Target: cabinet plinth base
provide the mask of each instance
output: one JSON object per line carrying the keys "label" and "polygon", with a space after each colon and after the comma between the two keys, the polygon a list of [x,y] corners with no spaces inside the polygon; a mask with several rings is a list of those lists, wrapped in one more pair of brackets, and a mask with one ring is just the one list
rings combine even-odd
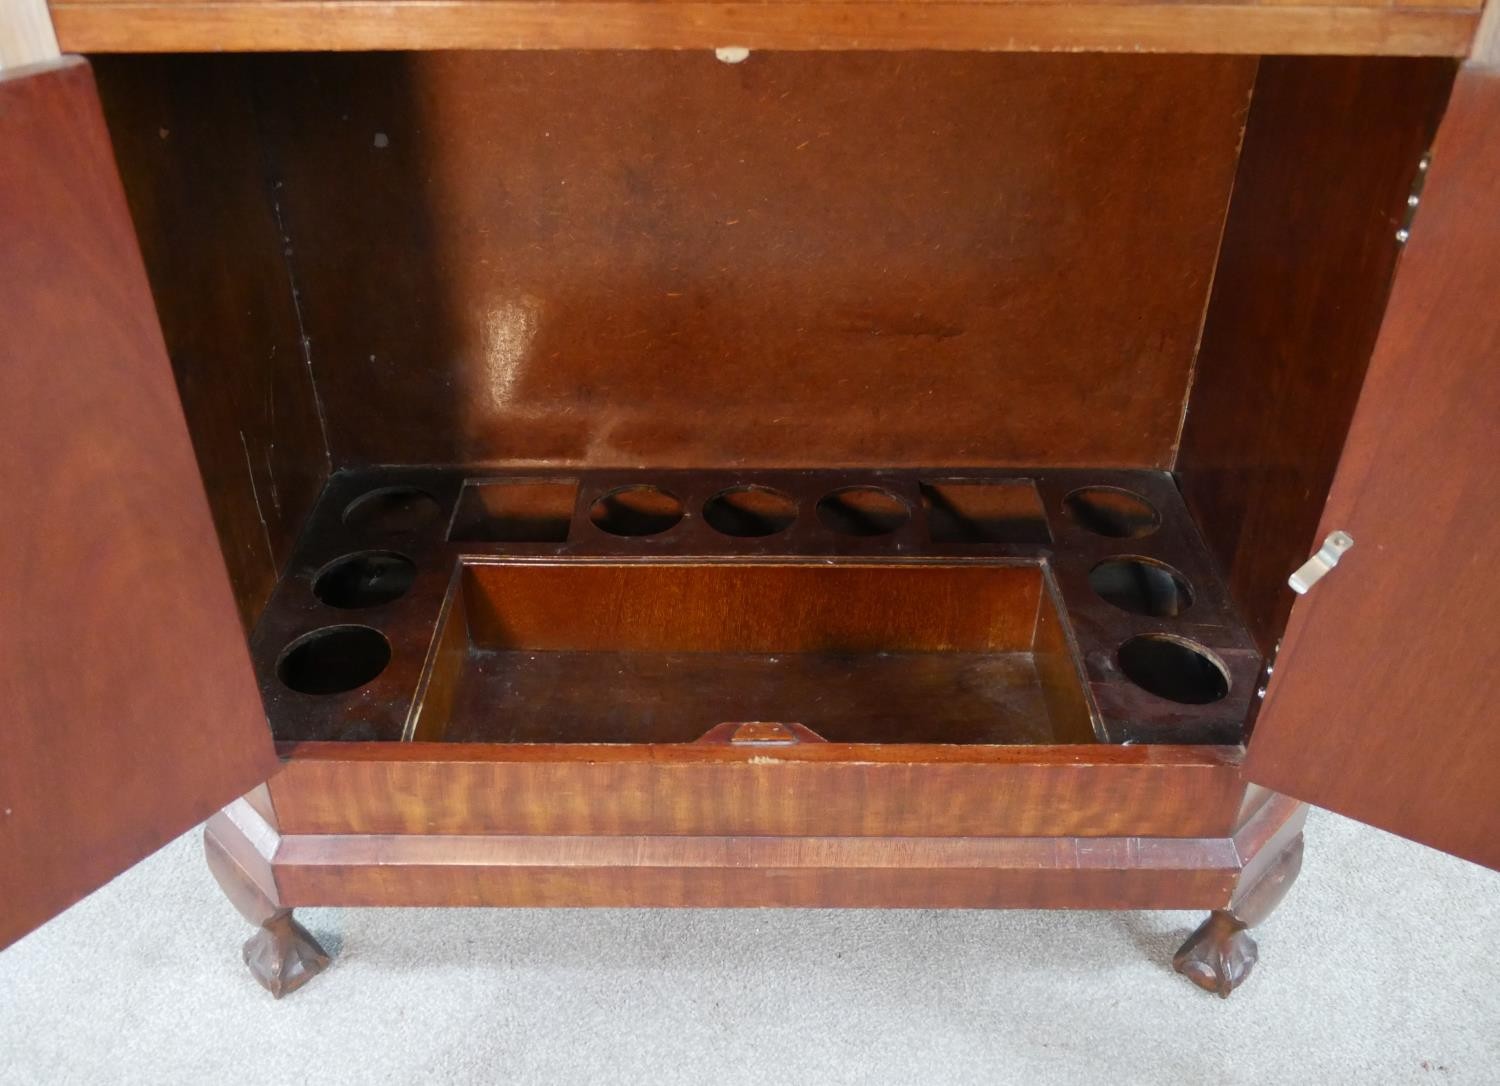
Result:
{"label": "cabinet plinth base", "polygon": [[1176,967],[1202,986],[1224,996],[1248,974],[1256,949],[1246,930],[1270,913],[1300,867],[1304,805],[1269,794],[1224,837],[1026,836],[992,837],[622,835],[283,833],[270,822],[264,794],[238,801],[210,819],[204,838],[210,867],[236,908],[261,930],[245,946],[245,961],[259,982],[277,996],[294,991],[327,965],[330,957],[291,915],[293,906],[692,907],[1215,909],[1215,913],[1178,956]]}

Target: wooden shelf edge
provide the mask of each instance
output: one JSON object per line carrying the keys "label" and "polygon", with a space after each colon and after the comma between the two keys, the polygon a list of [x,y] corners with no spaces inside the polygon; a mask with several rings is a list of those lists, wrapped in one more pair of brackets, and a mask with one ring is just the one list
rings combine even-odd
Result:
{"label": "wooden shelf edge", "polygon": [[226,3],[186,0],[63,0],[50,6],[61,49],[78,53],[456,49],[692,49],[734,45],[758,49],[895,49],[1467,56],[1479,19],[1479,10],[1455,8],[1257,4],[969,3],[906,0],[847,2],[812,0],[759,4],[648,0],[235,0]]}

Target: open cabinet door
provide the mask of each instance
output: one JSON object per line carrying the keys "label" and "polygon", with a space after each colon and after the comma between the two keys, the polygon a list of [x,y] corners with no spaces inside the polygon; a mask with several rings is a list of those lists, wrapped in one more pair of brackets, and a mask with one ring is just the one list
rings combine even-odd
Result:
{"label": "open cabinet door", "polygon": [[1246,772],[1256,782],[1489,866],[1500,867],[1500,186],[1500,75],[1472,65],[1461,71],[1432,155],[1431,169],[1317,538],[1343,529],[1355,545],[1295,606],[1249,751]]}
{"label": "open cabinet door", "polygon": [[0,73],[0,572],[0,947],[10,943],[268,776],[276,760],[88,64],[75,58]]}

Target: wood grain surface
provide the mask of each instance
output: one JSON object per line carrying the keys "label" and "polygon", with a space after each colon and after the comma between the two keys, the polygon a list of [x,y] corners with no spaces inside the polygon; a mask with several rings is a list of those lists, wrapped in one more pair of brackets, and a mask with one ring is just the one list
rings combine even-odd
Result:
{"label": "wood grain surface", "polygon": [[1433,151],[1433,164],[1318,536],[1342,528],[1356,541],[1337,567],[1298,602],[1250,751],[1247,772],[1260,783],[1489,866],[1500,867],[1500,809],[1493,776],[1500,749],[1493,707],[1500,698],[1500,582],[1492,568],[1500,533],[1500,327],[1493,302],[1500,294],[1500,216],[1495,215],[1494,180],[1500,170],[1500,144],[1493,138],[1500,107],[1500,73],[1468,67],[1460,73]]}
{"label": "wood grain surface", "polygon": [[1315,549],[1313,538],[1377,335],[1401,248],[1396,238],[1423,153],[1430,147],[1455,71],[1450,61],[1376,58],[1265,58],[1260,68],[1175,468],[1189,506],[1226,574],[1235,603],[1265,653],[1272,652],[1294,600],[1285,578]]}
{"label": "wood grain surface", "polygon": [[170,57],[139,64],[116,57],[95,61],[100,93],[200,470],[246,631],[257,620],[328,473],[329,459],[299,319],[286,249],[242,58]]}
{"label": "wood grain surface", "polygon": [[6,481],[1,493],[0,698],[6,707],[0,778],[0,945],[6,945],[262,780],[277,765],[250,665],[89,69],[81,60],[73,59],[0,74],[0,138],[6,165],[0,177],[0,468]]}
{"label": "wood grain surface", "polygon": [[[278,901],[289,905],[714,906],[1158,908],[1222,908],[1246,896],[1298,836],[1307,808],[1283,797],[1271,797],[1216,834],[1193,837],[905,837],[617,835],[284,834],[241,801],[210,822],[210,851],[237,857],[237,869],[270,871]],[[241,881],[230,878],[226,891],[241,893]]]}
{"label": "wood grain surface", "polygon": [[1465,55],[1479,19],[1478,4],[1423,0],[1346,0],[1338,4],[1294,2],[1160,3],[1043,3],[867,2],[812,0],[756,4],[678,0],[333,0],[54,0],[50,8],[64,49],[90,52],[453,49],[710,49],[730,43],[762,49],[912,49],[1209,53]]}
{"label": "wood grain surface", "polygon": [[707,53],[462,53],[265,58],[253,69],[335,465],[484,463],[651,467],[981,465],[1168,466],[1177,436],[1255,66],[1251,58],[769,53],[729,67]]}
{"label": "wood grain surface", "polygon": [[1202,746],[952,746],[810,743],[772,749],[698,745],[526,745],[411,743],[296,743],[278,747],[288,762],[269,786],[283,833],[624,834],[927,836],[1206,836],[1229,833],[1239,823],[1245,798],[1239,748]]}

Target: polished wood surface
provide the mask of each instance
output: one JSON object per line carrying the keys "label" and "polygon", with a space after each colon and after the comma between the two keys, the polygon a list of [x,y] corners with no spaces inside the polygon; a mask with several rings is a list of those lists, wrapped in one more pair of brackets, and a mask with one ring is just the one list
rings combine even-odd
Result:
{"label": "polished wood surface", "polygon": [[1424,0],[1343,0],[1338,4],[1241,0],[1226,3],[948,2],[839,2],[820,0],[744,5],[696,0],[449,0],[443,3],[389,0],[53,0],[52,13],[65,49],[92,52],[140,51],[639,48],[707,50],[730,43],[762,49],[926,49],[1321,54],[1464,55],[1480,14],[1475,3],[1432,4]]}
{"label": "polished wood surface", "polygon": [[1256,62],[1249,58],[894,54],[758,54],[734,67],[703,53],[465,53],[257,58],[253,71],[335,465],[479,463],[654,467],[912,465],[1169,465],[1173,454]]}
{"label": "polished wood surface", "polygon": [[680,653],[1013,653],[1031,650],[1045,577],[1039,562],[929,562],[918,564],[806,561],[760,562],[591,562],[575,561],[512,563],[475,561],[464,565],[462,583],[470,639],[479,650]]}
{"label": "polished wood surface", "polygon": [[[413,735],[462,742],[693,742],[726,720],[798,722],[831,742],[1034,743],[1097,741],[1092,714],[1078,668],[1040,669],[1035,638],[1044,607],[1057,625],[1054,597],[1040,563],[891,564],[763,563],[587,563],[471,563],[461,569],[462,607],[449,611],[463,620],[464,661],[430,681],[411,727]],[[1071,691],[1048,691],[1047,682],[1070,684]]]}
{"label": "polished wood surface", "polygon": [[1288,843],[1297,838],[1306,809],[1301,805],[1281,799],[1262,805],[1242,822],[1199,837],[1016,837],[985,834],[962,838],[815,835],[799,837],[657,835],[547,836],[408,834],[298,834],[273,826],[240,801],[210,822],[206,844],[211,855],[253,856],[274,874],[281,909],[291,905],[457,905],[574,906],[578,905],[932,907],[1227,908],[1245,899],[1248,885],[1272,878]]}
{"label": "polished wood surface", "polygon": [[616,834],[982,836],[1203,836],[1227,833],[1238,823],[1245,794],[1237,748],[1197,746],[987,746],[803,743],[782,747],[741,747],[703,744],[633,745],[299,743],[279,746],[287,763],[269,785],[283,832],[303,834]]}
{"label": "polished wood surface", "polygon": [[[880,669],[882,652],[1025,651],[1032,654],[1041,718],[1079,722],[1050,732],[1060,742],[1095,736],[1113,743],[1238,743],[1262,665],[1170,476],[1160,472],[1092,469],[731,471],[476,471],[450,468],[384,468],[337,473],[321,498],[251,643],[267,711],[279,740],[347,741],[460,738],[566,739],[563,717],[579,724],[577,736],[693,739],[724,719],[744,719],[754,706],[806,704],[820,719],[789,717],[810,727],[837,715],[841,739],[859,739],[855,707],[827,708],[827,684],[854,682],[787,650],[857,651]],[[913,660],[900,681],[907,726],[871,722],[869,734],[925,741],[996,733],[967,711],[942,719],[958,703],[999,720],[983,703],[990,673],[950,656],[948,679],[980,678],[945,702],[932,671]],[[650,721],[652,686],[677,713],[695,713],[693,686],[731,677],[710,660],[634,661],[628,684],[612,682],[609,660],[533,660],[538,651],[688,653],[711,649],[776,656],[734,665],[737,688],[760,699],[729,713],[725,690],[701,696],[730,715],[662,730]],[[765,533],[760,520],[714,524],[713,508],[725,494],[776,495],[776,531]],[[510,730],[502,706],[515,707],[535,694],[552,699],[561,717]],[[923,497],[962,485],[973,531],[953,532],[957,505],[936,511]],[[1028,518],[991,520],[993,505],[975,494],[1029,494]],[[1152,680],[1217,679],[1202,699]],[[571,504],[537,520],[535,494],[566,493]],[[479,489],[503,531],[487,531],[469,496]],[[572,681],[553,692],[543,671],[578,666]],[[768,666],[800,684],[767,694]],[[466,719],[448,732],[464,677],[474,680],[457,711]],[[652,535],[615,534],[635,526],[647,509]],[[1127,667],[1126,656],[1145,648],[1146,673]],[[638,510],[621,522],[612,518],[627,494]],[[1043,561],[1052,600],[1040,609]],[[1010,736],[1041,738],[1035,728],[1005,729]]]}
{"label": "polished wood surface", "polygon": [[235,58],[174,57],[143,65],[106,57],[95,65],[102,102],[215,525],[246,630],[254,625],[328,474],[328,455],[299,318],[272,182],[267,176],[244,61]]}
{"label": "polished wood surface", "polygon": [[11,942],[257,783],[276,763],[129,217],[88,66],[74,59],[0,74],[0,208],[0,467],[6,481],[0,492],[0,561],[8,572],[0,588],[0,697],[6,709],[0,775],[0,946]]}
{"label": "polished wood surface", "polygon": [[1285,578],[1315,549],[1314,535],[1377,334],[1401,247],[1396,238],[1422,155],[1429,147],[1450,88],[1454,66],[1443,60],[1342,58],[1265,58],[1260,68],[1176,465],[1184,496],[1228,577],[1230,592],[1264,653],[1272,652],[1294,600]]}
{"label": "polished wood surface", "polygon": [[311,903],[556,907],[599,906],[974,908],[1186,908],[1222,896],[1235,875],[1233,851],[1222,844],[1191,841],[1041,839],[1017,841],[890,839],[860,842],[807,839],[729,839],[672,836],[661,838],[480,838],[438,851],[446,842],[428,837],[396,837],[346,844],[342,838],[324,838],[324,849],[310,855],[289,849],[281,876],[290,896]]}
{"label": "polished wood surface", "polygon": [[1492,867],[1500,867],[1500,811],[1494,779],[1500,748],[1493,707],[1500,696],[1500,637],[1494,620],[1500,596],[1492,561],[1500,538],[1500,327],[1493,304],[1500,295],[1500,218],[1495,215],[1494,179],[1500,172],[1500,143],[1493,138],[1500,111],[1500,73],[1470,67],[1461,72],[1433,152],[1433,163],[1318,536],[1342,528],[1356,545],[1296,606],[1250,752],[1247,773],[1260,783]]}

